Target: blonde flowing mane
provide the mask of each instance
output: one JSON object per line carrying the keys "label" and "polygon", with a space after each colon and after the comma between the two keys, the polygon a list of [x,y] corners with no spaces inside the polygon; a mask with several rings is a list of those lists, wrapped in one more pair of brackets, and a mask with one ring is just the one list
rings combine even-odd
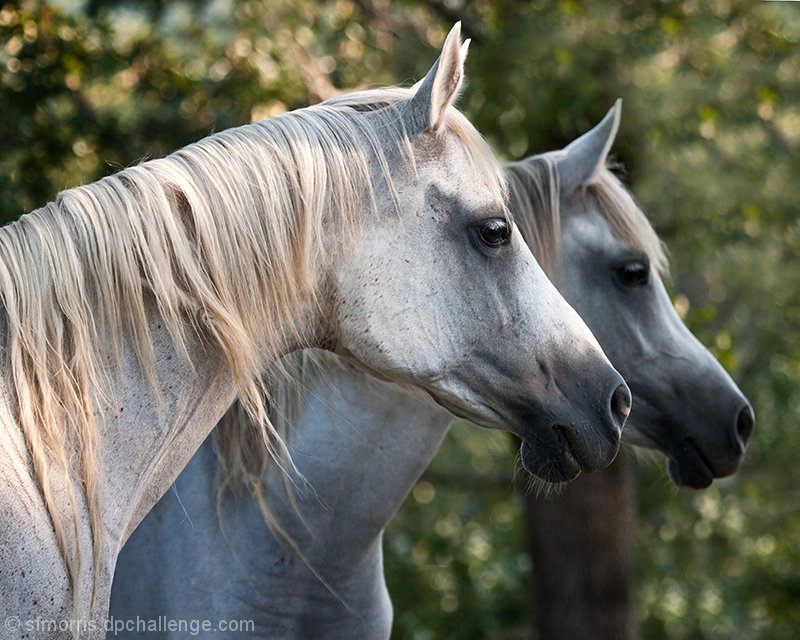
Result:
{"label": "blonde flowing mane", "polygon": [[[79,520],[75,498],[86,502],[91,524],[95,589],[101,568],[102,530],[99,475],[101,467],[96,410],[115,413],[106,392],[122,370],[123,349],[127,340],[156,396],[155,354],[147,314],[156,310],[180,353],[195,335],[221,354],[225,368],[234,376],[244,408],[257,428],[248,444],[260,443],[259,456],[283,446],[283,440],[268,419],[264,399],[269,394],[261,375],[288,341],[302,340],[302,320],[319,307],[320,279],[328,258],[325,249],[353,237],[356,243],[365,210],[376,205],[372,181],[379,169],[396,204],[386,155],[395,154],[413,164],[411,142],[402,124],[402,102],[413,94],[408,89],[373,90],[216,134],[165,157],[132,167],[88,185],[64,191],[52,202],[0,230],[0,291],[6,319],[5,356],[21,428],[30,452],[33,467],[74,591],[82,557],[77,544],[67,544],[66,521],[55,505],[54,488],[63,484],[69,493],[75,533]],[[461,114],[449,107],[444,129],[455,133],[498,194],[504,189],[502,174],[483,140]],[[369,121],[360,111],[371,111]]]}
{"label": "blonde flowing mane", "polygon": [[[560,179],[556,158],[551,152],[505,165],[506,174],[509,184],[509,205],[516,222],[543,270],[550,276],[560,257],[561,218],[559,185]],[[631,194],[612,171],[613,165],[609,164],[598,171],[587,186],[581,189],[581,196],[585,199],[594,201],[600,214],[609,225],[613,235],[622,242],[641,251],[647,255],[653,268],[664,278],[668,272],[668,262],[664,246],[650,223]]]}

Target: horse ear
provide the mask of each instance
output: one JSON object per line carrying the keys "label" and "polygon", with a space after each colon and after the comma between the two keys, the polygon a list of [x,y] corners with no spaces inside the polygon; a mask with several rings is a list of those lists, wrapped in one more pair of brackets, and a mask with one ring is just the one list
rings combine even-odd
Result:
{"label": "horse ear", "polygon": [[621,99],[617,99],[614,105],[600,123],[592,129],[576,139],[563,149],[557,162],[560,180],[560,191],[564,194],[568,194],[590,183],[594,176],[605,164],[609,152],[618,130],[621,112]]}
{"label": "horse ear", "polygon": [[461,27],[459,22],[453,26],[444,43],[441,55],[422,81],[416,84],[417,91],[409,101],[403,116],[407,130],[410,134],[426,131],[436,131],[444,121],[446,109],[455,99],[461,86],[463,75],[463,65],[467,50],[469,39],[462,44],[460,37]]}

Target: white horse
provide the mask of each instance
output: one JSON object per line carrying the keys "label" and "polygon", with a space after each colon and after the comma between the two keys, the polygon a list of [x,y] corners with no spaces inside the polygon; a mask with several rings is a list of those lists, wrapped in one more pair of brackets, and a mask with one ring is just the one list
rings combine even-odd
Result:
{"label": "white horse", "polygon": [[[214,479],[219,465],[212,440],[208,439],[169,492],[134,533],[121,554],[113,590],[111,613],[120,625],[138,616],[144,619],[170,618],[253,621],[254,629],[241,636],[277,639],[388,639],[393,612],[384,581],[381,546],[383,530],[440,446],[452,418],[406,387],[378,382],[346,366],[328,362],[326,368],[300,361],[306,392],[302,409],[295,417],[291,448],[298,471],[294,493],[286,492],[281,475],[270,471],[265,478],[274,512],[297,547],[269,531],[253,502],[224,496],[218,514]],[[602,344],[633,382],[634,406],[626,433],[632,442],[658,447],[669,456],[670,474],[679,485],[706,486],[712,477],[731,474],[740,463],[754,420],[747,400],[717,362],[682,325],[658,276],[667,266],[659,240],[630,195],[604,164],[617,129],[619,105],[596,127],[563,150],[509,165],[512,211],[536,255],[602,338]]]}
{"label": "white horse", "polygon": [[[0,381],[0,465],[4,479],[0,500],[0,611],[14,619],[4,627],[10,637],[102,637],[116,555],[131,532],[162,495],[238,395],[257,424],[268,427],[260,382],[279,357],[299,348],[324,347],[387,379],[413,383],[454,411],[489,427],[507,428],[530,440],[542,434],[554,442],[534,464],[555,466],[564,477],[605,465],[614,458],[629,399],[628,391],[586,327],[548,281],[505,212],[503,173],[480,136],[451,104],[460,88],[464,53],[457,25],[447,38],[440,58],[417,89],[350,97],[350,106],[324,104],[216,134],[171,155],[60,194],[57,200],[0,230],[0,285],[4,371]],[[552,437],[554,423],[568,425],[569,441]],[[273,429],[267,436],[278,448],[282,442]],[[548,371],[549,389],[543,389],[541,371]]]}

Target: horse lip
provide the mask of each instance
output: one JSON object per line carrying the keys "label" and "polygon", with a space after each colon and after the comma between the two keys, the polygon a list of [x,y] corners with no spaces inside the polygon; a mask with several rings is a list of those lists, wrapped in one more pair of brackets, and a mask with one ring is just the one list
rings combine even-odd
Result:
{"label": "horse lip", "polygon": [[[549,460],[543,465],[530,463],[529,456],[536,456],[534,448],[527,439],[523,437],[520,457],[523,468],[532,475],[548,483],[556,484],[571,481],[580,475],[582,466],[569,445],[560,448],[558,463],[555,469]],[[559,472],[556,478],[552,472],[557,470]]]}
{"label": "horse lip", "polygon": [[716,472],[712,464],[692,437],[685,437],[684,441],[691,449],[694,453],[694,460],[691,461],[692,470],[689,477],[685,477],[685,474],[681,471],[686,467],[685,462],[682,464],[674,454],[669,454],[669,460],[672,464],[668,466],[669,475],[676,484],[694,489],[702,489],[708,487],[714,479],[721,476]]}
{"label": "horse lip", "polygon": [[575,463],[581,471],[586,471],[586,466],[583,460],[578,456],[572,440],[570,437],[565,425],[556,424],[552,426],[553,430],[557,432],[559,441],[563,445],[562,449],[564,453],[565,458]]}
{"label": "horse lip", "polygon": [[719,474],[715,470],[714,466],[710,461],[705,455],[702,450],[697,444],[693,438],[687,436],[686,440],[695,450],[702,462],[707,468],[714,477],[719,477]]}
{"label": "horse lip", "polygon": [[617,453],[620,441],[619,435],[615,436],[612,432],[605,433],[610,445],[614,448],[614,455],[609,459],[605,461],[601,459],[594,460],[590,460],[578,453],[582,449],[574,443],[574,434],[571,435],[566,425],[556,424],[552,428],[559,433],[559,440],[565,444],[564,450],[570,454],[572,458],[583,472],[590,473],[606,467]]}
{"label": "horse lip", "polygon": [[564,425],[557,424],[552,427],[559,435],[559,440],[563,445],[562,450],[565,461],[578,468],[578,472],[574,477],[587,470],[587,466],[578,454],[569,433]]}

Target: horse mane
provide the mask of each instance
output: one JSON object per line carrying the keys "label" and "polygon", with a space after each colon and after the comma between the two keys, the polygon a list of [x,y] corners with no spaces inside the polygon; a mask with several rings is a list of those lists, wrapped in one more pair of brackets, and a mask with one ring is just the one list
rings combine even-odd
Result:
{"label": "horse mane", "polygon": [[[250,444],[256,443],[264,456],[284,447],[282,435],[270,422],[264,402],[270,393],[262,374],[288,340],[303,340],[302,319],[320,307],[320,280],[331,247],[350,237],[356,243],[364,211],[377,205],[371,180],[380,172],[398,209],[386,157],[395,153],[413,166],[412,142],[402,123],[403,100],[411,96],[410,90],[390,89],[345,96],[340,104],[325,103],[215,134],[162,158],[131,167],[93,183],[64,191],[52,202],[0,230],[0,294],[6,317],[5,356],[19,422],[76,599],[81,557],[77,542],[78,512],[75,496],[86,503],[91,529],[94,574],[92,607],[100,573],[103,543],[99,476],[101,465],[95,410],[106,409],[112,420],[116,408],[105,392],[114,376],[122,373],[124,343],[128,342],[150,387],[158,398],[154,350],[147,312],[156,311],[180,353],[186,353],[187,338],[195,336],[222,355],[223,367],[233,375],[242,404],[256,430]],[[455,132],[497,193],[505,189],[498,164],[493,170],[487,145],[461,114],[449,107],[443,129]],[[61,480],[69,493],[76,544],[67,544],[66,523],[56,507],[54,489]]]}
{"label": "horse mane", "polygon": [[[509,192],[509,206],[517,224],[540,265],[549,277],[560,260],[560,239],[561,217],[559,192],[560,178],[557,163],[553,153],[544,153],[519,162],[507,163],[505,167]],[[580,190],[581,198],[595,201],[599,213],[608,224],[614,237],[620,241],[643,252],[659,275],[666,277],[668,273],[668,261],[665,248],[649,221],[636,202],[633,196],[614,173],[618,166],[608,162],[604,167],[598,170],[589,183]]]}

